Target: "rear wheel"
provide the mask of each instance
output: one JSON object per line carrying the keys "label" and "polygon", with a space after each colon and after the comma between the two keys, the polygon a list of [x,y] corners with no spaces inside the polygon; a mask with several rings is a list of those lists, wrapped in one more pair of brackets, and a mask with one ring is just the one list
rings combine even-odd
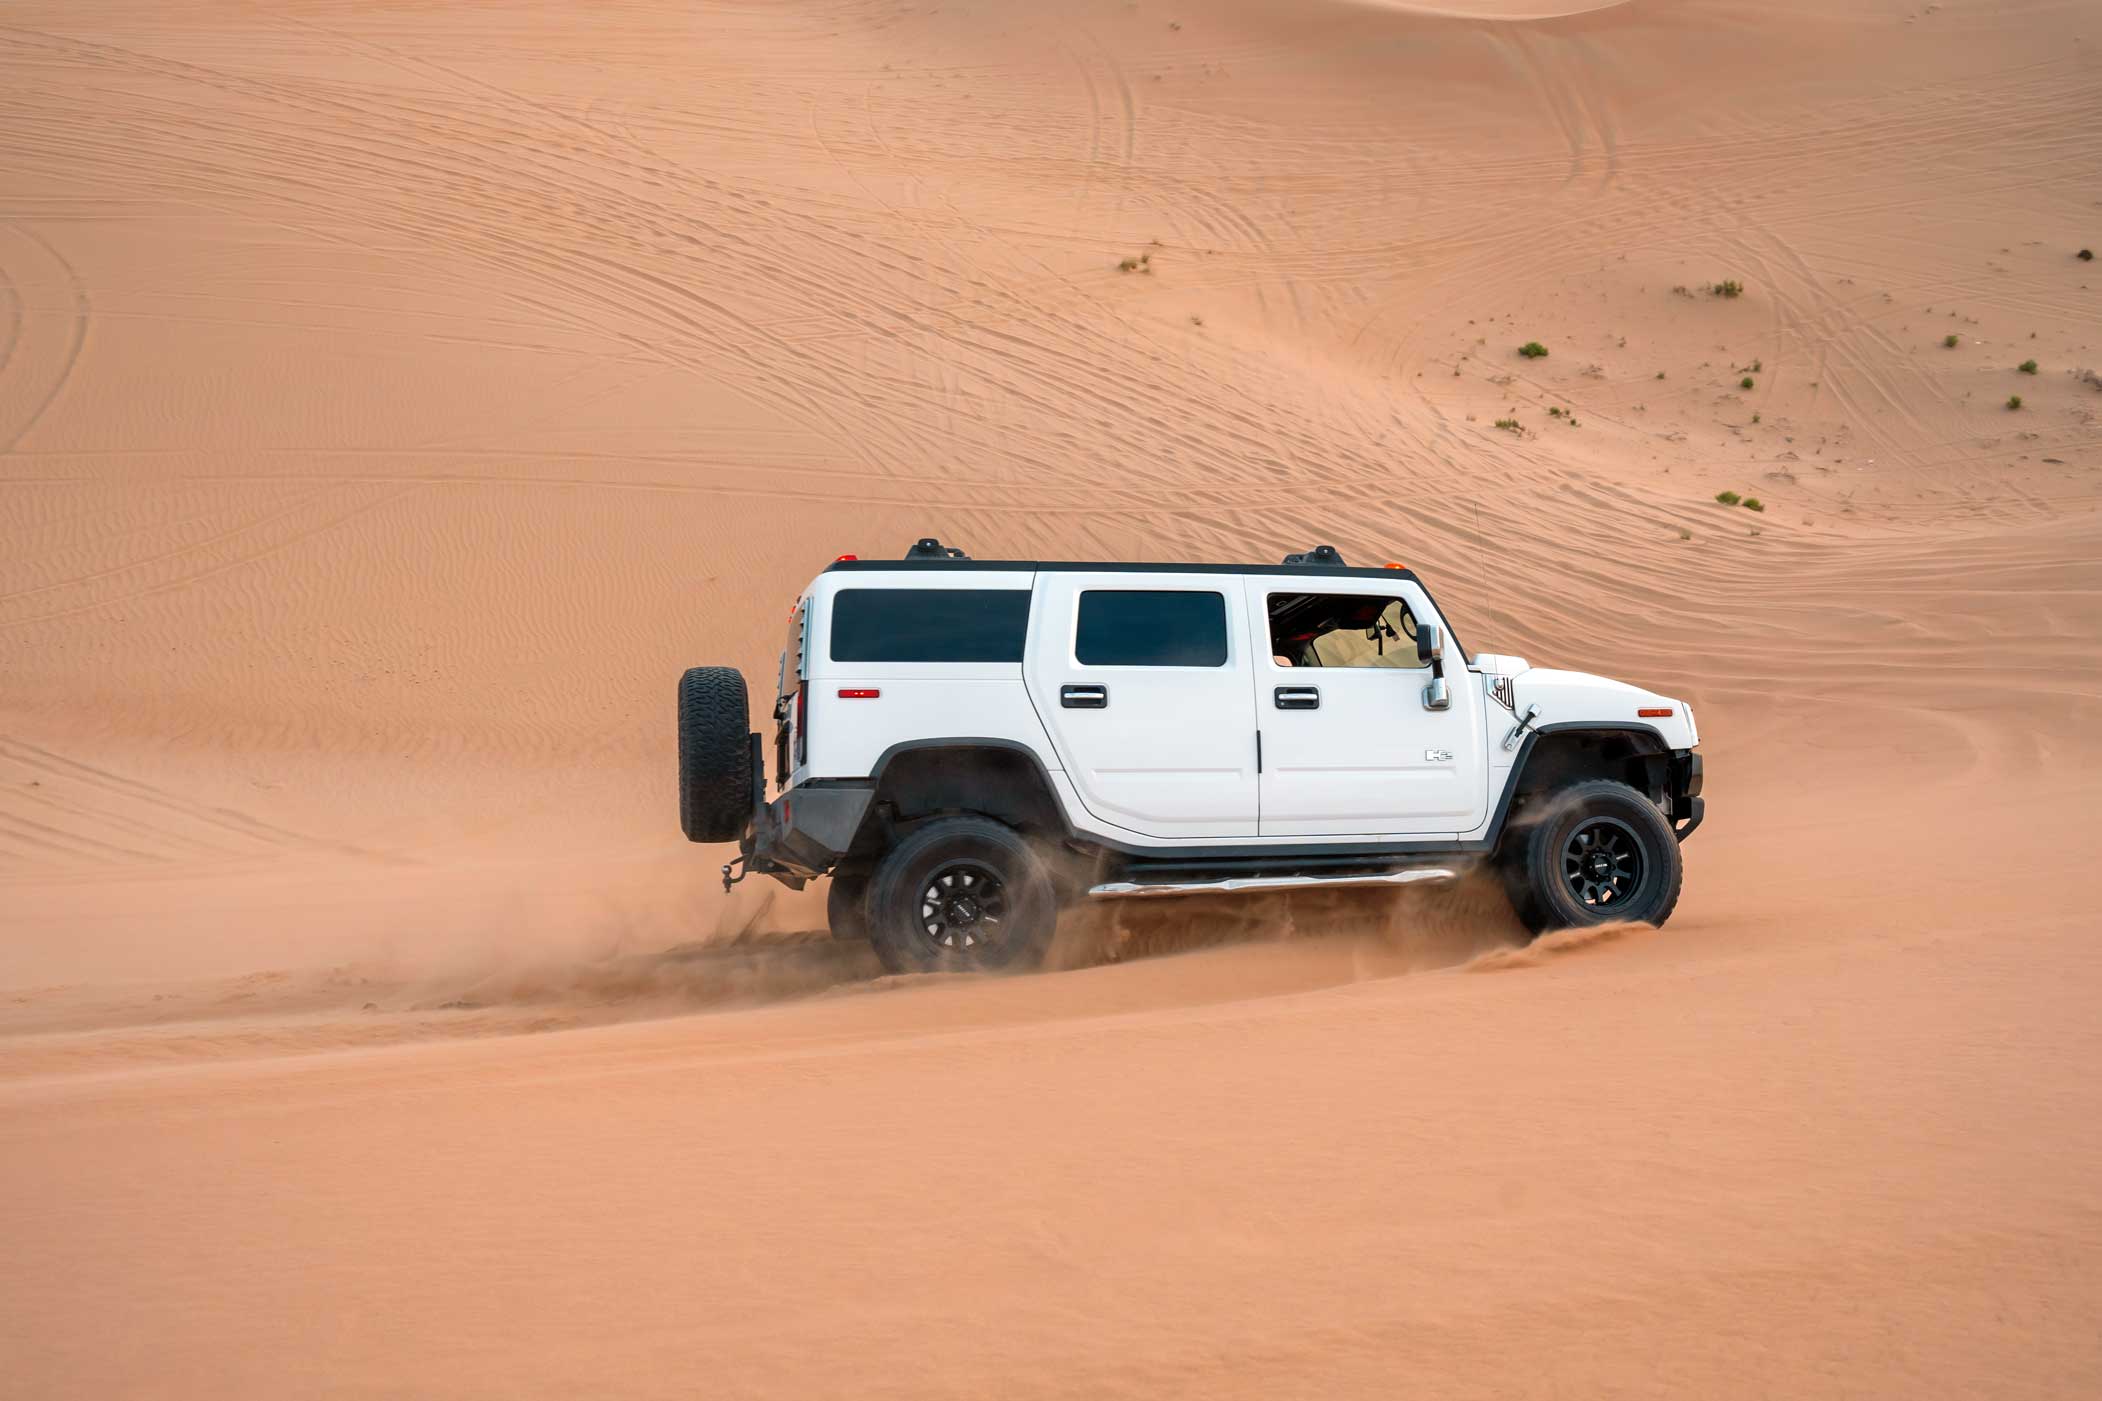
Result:
{"label": "rear wheel", "polygon": [[877,863],[864,901],[870,940],[883,963],[893,972],[992,971],[1031,967],[1042,961],[1057,922],[1057,899],[1049,869],[1019,832],[978,816],[934,820],[910,833]]}
{"label": "rear wheel", "polygon": [[1548,799],[1545,815],[1518,836],[1521,843],[1505,872],[1515,911],[1534,933],[1620,921],[1662,925],[1672,913],[1682,885],[1683,869],[1678,843],[1661,812],[1642,794],[1623,782],[1596,780],[1574,785]]}
{"label": "rear wheel", "polygon": [[861,940],[870,937],[865,904],[871,877],[867,871],[838,870],[832,875],[827,896],[827,917],[831,936],[837,940]]}
{"label": "rear wheel", "polygon": [[696,667],[684,672],[678,686],[679,801],[682,830],[690,841],[705,843],[738,841],[751,819],[755,799],[746,683],[738,669],[723,667]]}

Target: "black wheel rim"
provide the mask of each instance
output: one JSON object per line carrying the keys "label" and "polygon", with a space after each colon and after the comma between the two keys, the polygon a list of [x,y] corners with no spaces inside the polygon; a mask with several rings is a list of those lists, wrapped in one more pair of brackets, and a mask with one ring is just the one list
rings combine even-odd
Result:
{"label": "black wheel rim", "polygon": [[1616,818],[1600,816],[1582,820],[1566,841],[1562,859],[1564,877],[1571,895],[1582,905],[1603,912],[1615,912],[1629,904],[1642,889],[1649,866],[1640,837],[1630,825]]}
{"label": "black wheel rim", "polygon": [[917,909],[921,932],[932,946],[946,952],[964,952],[1000,942],[1009,914],[1006,888],[995,870],[980,861],[953,861],[938,868],[923,884]]}

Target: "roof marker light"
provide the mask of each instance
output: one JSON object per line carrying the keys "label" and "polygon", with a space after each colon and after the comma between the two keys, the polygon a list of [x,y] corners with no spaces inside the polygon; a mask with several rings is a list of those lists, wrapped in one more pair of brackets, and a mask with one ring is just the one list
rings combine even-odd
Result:
{"label": "roof marker light", "polygon": [[858,562],[858,555],[851,553],[844,553],[836,556],[835,562]]}
{"label": "roof marker light", "polygon": [[1400,570],[1406,567],[1399,562],[1389,561],[1384,564],[1385,569],[1396,570]]}

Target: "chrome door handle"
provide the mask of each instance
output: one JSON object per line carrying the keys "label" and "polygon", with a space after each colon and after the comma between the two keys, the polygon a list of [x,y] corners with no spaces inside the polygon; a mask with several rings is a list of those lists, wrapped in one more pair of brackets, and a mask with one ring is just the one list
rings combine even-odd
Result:
{"label": "chrome door handle", "polygon": [[1321,702],[1318,688],[1310,686],[1278,686],[1273,691],[1274,706],[1279,709],[1318,709]]}
{"label": "chrome door handle", "polygon": [[1061,705],[1065,708],[1094,709],[1105,709],[1108,703],[1108,694],[1106,686],[1096,685],[1069,685],[1061,687],[1060,694]]}

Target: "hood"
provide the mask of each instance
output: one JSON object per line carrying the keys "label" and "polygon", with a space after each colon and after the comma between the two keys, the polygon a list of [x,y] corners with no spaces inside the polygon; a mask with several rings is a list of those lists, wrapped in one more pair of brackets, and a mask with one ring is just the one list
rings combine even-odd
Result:
{"label": "hood", "polygon": [[[1691,748],[1699,739],[1690,706],[1680,700],[1610,678],[1582,672],[1525,667],[1521,658],[1483,657],[1482,662],[1519,663],[1515,669],[1482,667],[1491,676],[1509,676],[1515,714],[1523,715],[1528,707],[1539,707],[1533,722],[1536,728],[1570,724],[1593,724],[1612,727],[1637,726],[1656,730],[1670,748]],[[1641,712],[1667,711],[1662,715]]]}
{"label": "hood", "polygon": [[1542,688],[1552,688],[1561,692],[1582,691],[1605,692],[1669,703],[1668,699],[1624,682],[1589,673],[1543,668],[1529,668],[1518,675],[1521,692]]}

